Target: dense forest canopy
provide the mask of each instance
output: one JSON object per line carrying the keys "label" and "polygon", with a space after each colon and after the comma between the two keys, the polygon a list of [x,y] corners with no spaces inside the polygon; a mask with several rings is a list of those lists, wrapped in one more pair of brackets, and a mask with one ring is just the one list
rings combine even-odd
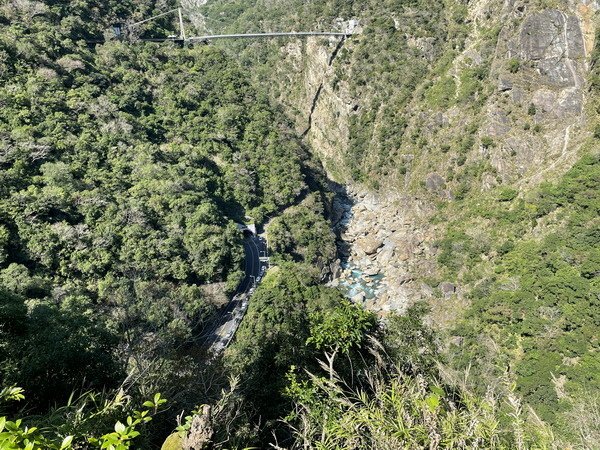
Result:
{"label": "dense forest canopy", "polygon": [[[597,311],[600,299],[600,253],[600,200],[597,185],[600,174],[600,158],[595,155],[583,157],[558,183],[544,185],[527,199],[506,200],[507,191],[501,191],[495,199],[472,200],[461,219],[453,222],[441,245],[440,260],[449,272],[459,271],[458,278],[476,277],[479,286],[470,293],[471,308],[455,332],[466,339],[462,348],[452,349],[460,367],[471,366],[490,384],[508,370],[516,372],[518,391],[545,421],[571,432],[572,398],[586,403],[597,398],[600,387],[598,376],[598,346],[597,331],[600,326]],[[476,242],[468,233],[471,222],[484,219],[494,231],[493,239]],[[550,232],[536,238],[533,232],[547,219],[560,225]],[[480,267],[480,254],[495,252],[499,256],[491,268]],[[501,345],[494,349],[493,342]]]}
{"label": "dense forest canopy", "polygon": [[[8,302],[6,324],[19,319],[25,325],[5,330],[7,356],[1,372],[5,383],[24,386],[33,400],[66,398],[83,377],[88,386],[102,386],[108,378],[119,379],[111,365],[97,371],[101,358],[125,361],[140,348],[160,350],[192,337],[215,307],[199,287],[206,283],[227,282],[223,289],[230,292],[240,280],[242,256],[241,237],[233,221],[260,221],[293,202],[306,187],[300,160],[302,151],[295,140],[286,136],[285,126],[264,98],[250,87],[241,70],[223,52],[211,47],[181,48],[177,46],[114,41],[98,46],[87,45],[84,39],[100,36],[112,21],[141,17],[166,6],[140,2],[91,4],[87,2],[7,2],[1,7],[0,61],[0,156],[0,279]],[[56,357],[59,368],[32,357],[56,346],[68,334],[72,334],[63,351],[96,361],[93,365]],[[51,391],[39,380],[51,370],[63,388]],[[159,22],[151,32],[161,34]],[[79,332],[68,325],[81,326]]]}
{"label": "dense forest canopy", "polygon": [[[470,157],[479,144],[482,155],[495,146],[494,138],[478,136],[479,115],[495,89],[488,81],[500,28],[481,26],[477,64],[458,65],[456,76],[447,75],[454,60],[467,46],[471,1],[366,0],[184,2],[186,13],[203,14],[206,27],[222,32],[341,28],[352,18],[361,18],[361,35],[351,42],[313,41],[327,49],[336,96],[342,88],[351,97],[346,149],[336,176],[374,189],[393,178],[417,199],[428,186],[410,177],[411,165],[422,155],[433,155],[428,171],[442,159],[452,165],[444,180],[451,188],[443,198],[426,193],[440,237],[427,243],[439,269],[435,276],[406,275],[433,293],[433,306],[440,308],[439,283],[448,280],[465,287],[465,306],[449,329],[431,328],[431,305],[419,302],[383,319],[347,300],[343,291],[325,284],[341,267],[336,240],[344,239],[332,230],[334,187],[297,125],[302,113],[290,106],[304,87],[280,81],[283,40],[182,45],[140,39],[178,34],[177,16],[165,15],[136,28],[131,24],[180,6],[172,0],[78,1],[54,0],[0,0],[0,447],[9,449],[140,448],[176,450],[195,448],[551,448],[594,441],[598,403],[598,318],[600,261],[597,135],[569,172],[526,192],[507,185],[477,189],[491,162]],[[268,237],[272,265],[254,293],[234,340],[219,358],[209,358],[201,336],[242,279],[244,264],[242,222],[254,222]],[[424,116],[454,108],[468,118],[461,130],[436,147],[443,134],[429,136]],[[124,36],[115,39],[112,25],[123,24]],[[592,65],[593,81],[598,77],[597,52]],[[309,44],[299,43],[302,58]]]}

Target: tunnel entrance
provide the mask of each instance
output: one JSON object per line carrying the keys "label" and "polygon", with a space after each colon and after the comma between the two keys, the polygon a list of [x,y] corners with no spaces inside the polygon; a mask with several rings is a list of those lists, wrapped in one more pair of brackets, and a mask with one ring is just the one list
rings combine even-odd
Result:
{"label": "tunnel entrance", "polygon": [[238,228],[241,232],[242,232],[244,237],[247,238],[254,237],[256,234],[256,228],[255,224],[242,224],[238,223],[236,224]]}

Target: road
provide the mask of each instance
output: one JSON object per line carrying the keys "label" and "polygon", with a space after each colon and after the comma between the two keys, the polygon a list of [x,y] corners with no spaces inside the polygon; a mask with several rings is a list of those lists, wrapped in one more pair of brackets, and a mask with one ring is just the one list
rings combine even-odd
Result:
{"label": "road", "polygon": [[203,335],[204,341],[213,354],[218,354],[228,346],[244,316],[251,296],[256,286],[261,280],[267,268],[268,263],[260,261],[260,258],[266,256],[267,247],[265,241],[260,237],[252,236],[244,239],[245,263],[245,276],[238,288],[235,295],[230,301],[220,312],[213,323]]}

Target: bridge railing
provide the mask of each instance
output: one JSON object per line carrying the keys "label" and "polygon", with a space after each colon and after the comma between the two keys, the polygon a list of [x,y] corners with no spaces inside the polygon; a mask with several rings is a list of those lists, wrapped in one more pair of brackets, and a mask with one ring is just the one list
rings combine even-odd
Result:
{"label": "bridge railing", "polygon": [[320,36],[326,36],[347,37],[352,35],[355,33],[347,32],[318,32],[311,31],[307,32],[276,32],[254,33],[223,34],[188,37],[185,41],[204,41],[218,39],[250,38],[259,38],[282,37]]}

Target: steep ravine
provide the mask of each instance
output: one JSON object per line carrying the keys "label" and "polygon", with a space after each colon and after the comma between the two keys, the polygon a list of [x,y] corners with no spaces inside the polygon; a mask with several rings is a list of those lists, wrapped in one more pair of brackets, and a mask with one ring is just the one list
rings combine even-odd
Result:
{"label": "steep ravine", "polygon": [[[472,193],[489,191],[499,185],[514,186],[525,192],[553,176],[564,173],[578,158],[589,131],[590,122],[585,111],[589,62],[593,41],[590,37],[596,23],[590,18],[598,4],[587,2],[574,2],[561,9],[519,8],[520,2],[501,6],[496,2],[482,0],[472,14],[472,22],[481,22],[478,11],[497,11],[502,17],[514,19],[500,29],[487,80],[490,92],[482,106],[479,121],[468,117],[469,110],[461,114],[457,105],[437,112],[417,96],[412,102],[413,113],[407,136],[422,128],[432,147],[421,155],[408,140],[402,146],[415,159],[402,187],[382,176],[379,184],[385,187],[377,194],[355,185],[347,186],[349,200],[338,199],[337,215],[344,215],[343,226],[337,226],[343,271],[331,284],[346,286],[353,300],[383,314],[389,311],[403,311],[411,302],[440,296],[447,301],[460,301],[460,288],[448,283],[428,285],[421,280],[437,279],[435,239],[443,238],[444,224],[432,226],[430,220],[435,214],[437,201],[453,201],[455,188],[446,173],[454,174],[454,183],[464,180],[463,167],[485,167],[477,179],[470,179]],[[305,86],[316,92],[309,116],[310,126],[303,135],[323,162],[332,180],[347,182],[343,157],[347,153],[349,121],[355,103],[344,86],[334,83],[334,64],[329,64],[317,42],[313,41],[306,46]],[[466,165],[456,167],[456,155],[440,153],[442,144],[464,134],[468,123],[479,125],[474,135],[475,143],[465,156]],[[474,27],[467,41],[466,50],[457,56],[451,70],[464,70],[465,61],[475,64],[484,57],[475,50],[484,36],[481,27]],[[506,69],[516,61],[520,62],[517,69]],[[438,135],[430,133],[441,125]]]}
{"label": "steep ravine", "polygon": [[339,194],[334,201],[334,217],[341,262],[341,269],[330,285],[342,287],[353,301],[383,315],[393,311],[402,312],[414,301],[429,294],[427,288],[415,282],[415,273],[423,274],[433,269],[429,261],[435,253],[430,233],[424,232],[424,226],[415,225],[415,217],[426,218],[432,210],[421,209],[424,205],[409,198],[393,197],[357,190],[350,188],[347,194]]}
{"label": "steep ravine", "polygon": [[308,122],[306,130],[302,133],[301,138],[305,138],[312,128],[313,113],[317,105],[323,88],[323,84],[320,84],[314,97],[311,106],[310,111],[308,115]]}
{"label": "steep ravine", "polygon": [[[596,120],[588,105],[588,80],[599,6],[597,1],[544,2],[536,0],[473,0],[466,8],[463,1],[442,11],[449,24],[461,10],[460,28],[463,38],[453,40],[432,28],[404,27],[412,18],[410,9],[393,21],[394,40],[376,54],[368,40],[377,38],[380,29],[344,40],[316,38],[285,41],[265,72],[273,84],[272,97],[294,121],[295,128],[322,163],[330,179],[346,187],[351,201],[338,204],[338,211],[347,211],[345,230],[340,230],[340,257],[348,266],[335,283],[349,283],[351,278],[368,288],[364,299],[359,288],[349,290],[352,298],[379,312],[404,309],[411,302],[436,295],[454,301],[453,290],[462,288],[438,283],[435,240],[444,237],[445,224],[431,225],[439,204],[477,197],[502,188],[514,188],[523,196],[540,183],[563,174],[576,162]],[[357,163],[372,186],[380,186],[378,194],[351,183],[350,154],[364,158]],[[398,135],[400,139],[381,141],[392,146],[378,146],[367,138],[381,134]],[[415,82],[407,97],[391,95],[406,82]],[[362,80],[363,88],[356,84],[355,75],[370,72],[374,75]],[[402,59],[413,62],[408,68],[387,63]],[[378,78],[378,69],[385,67],[398,71]],[[358,17],[367,31],[370,17]],[[421,78],[409,79],[413,70],[422,72]],[[431,62],[419,67],[418,61]],[[376,104],[378,113],[369,108]]]}

